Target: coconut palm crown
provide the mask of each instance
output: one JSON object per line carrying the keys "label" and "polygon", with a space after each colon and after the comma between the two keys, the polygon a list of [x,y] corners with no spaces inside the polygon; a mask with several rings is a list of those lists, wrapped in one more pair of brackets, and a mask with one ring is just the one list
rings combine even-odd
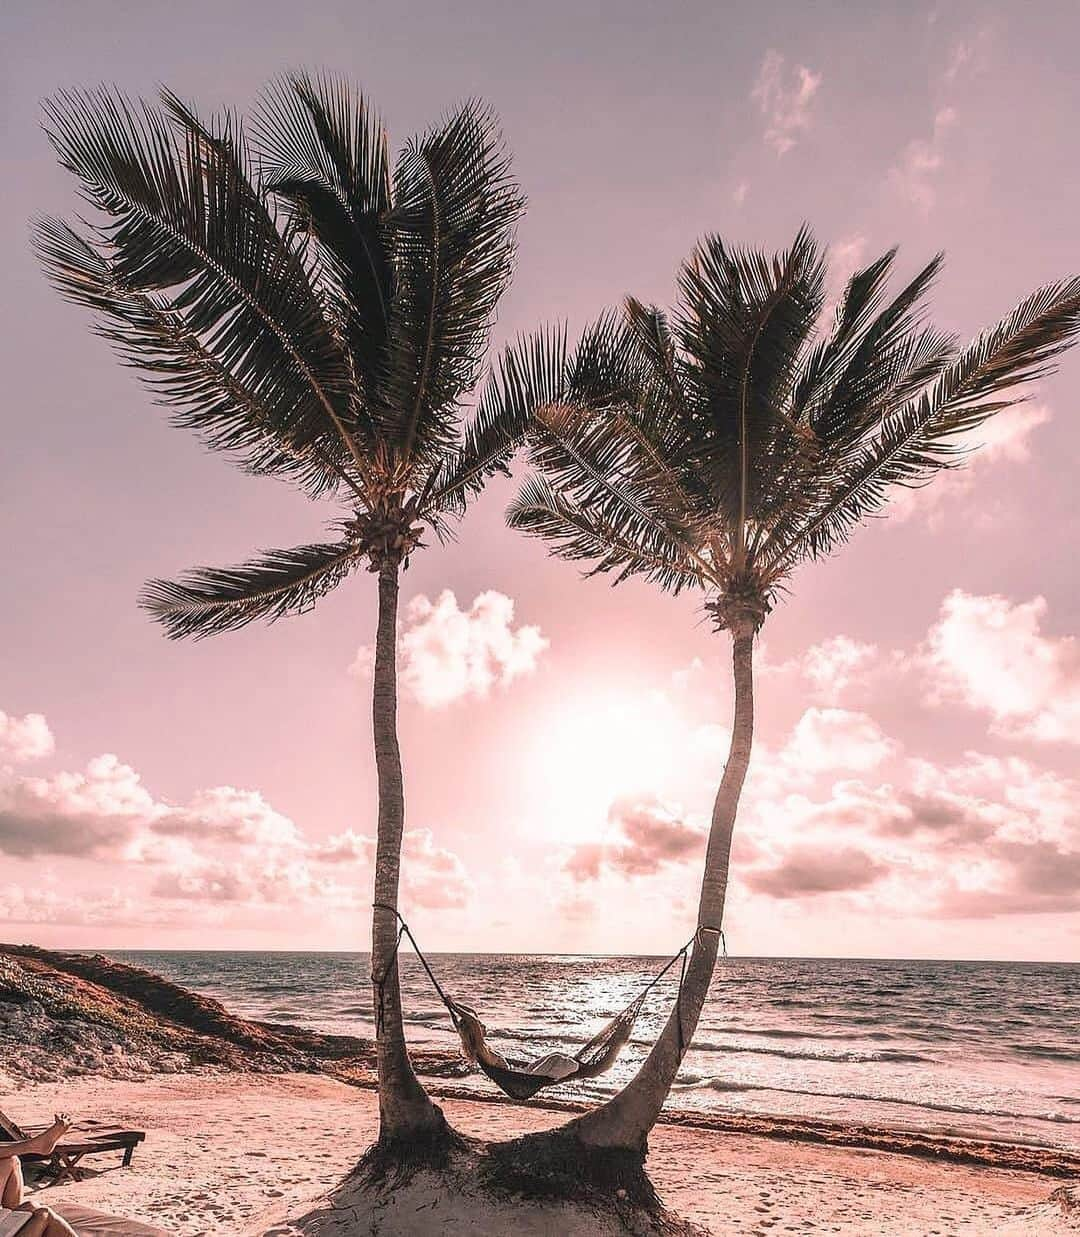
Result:
{"label": "coconut palm crown", "polygon": [[511,526],[548,539],[561,557],[592,562],[589,574],[614,571],[617,580],[639,574],[672,591],[699,587],[717,629],[759,630],[795,567],[842,544],[864,519],[882,512],[894,486],[922,486],[936,471],[959,464],[972,445],[972,432],[990,414],[1020,399],[1023,386],[1051,371],[1055,359],[1080,330],[1080,279],[1048,285],[1021,303],[1010,316],[961,351],[952,336],[922,322],[926,295],[942,263],[939,255],[890,298],[886,290],[897,252],[893,249],[850,278],[828,330],[818,336],[826,299],[825,260],[809,231],[803,228],[787,251],[776,256],[728,247],[718,236],[705,239],[679,273],[679,302],[671,315],[633,299],[588,329],[571,356],[555,336],[532,380],[535,417],[529,446],[537,474],[527,479],[509,512]]}
{"label": "coconut palm crown", "polygon": [[463,407],[479,377],[496,307],[511,275],[515,223],[524,207],[491,113],[471,102],[404,146],[392,165],[384,127],[366,101],[342,82],[292,75],[270,87],[247,130],[234,116],[207,123],[169,91],[156,107],[104,90],[59,95],[46,106],[46,128],[62,164],[74,173],[94,217],[76,228],[52,218],[37,222],[34,241],[46,271],[65,297],[93,310],[97,328],[172,411],[174,420],[253,473],[281,478],[339,507],[328,541],[268,552],[235,568],[194,570],[178,581],[154,581],[141,600],[172,637],[203,637],[309,609],[354,570],[365,567],[379,575],[372,726],[379,791],[372,950],[382,1142],[392,1144],[445,1135],[445,1123],[414,1075],[405,1045],[396,962],[398,896],[404,809],[403,778],[396,728],[396,621],[399,575],[428,529],[441,538],[494,471],[505,470],[514,447],[507,410],[513,375],[503,373],[497,408],[481,400],[466,422]]}
{"label": "coconut palm crown", "polygon": [[313,497],[336,499],[342,510],[330,542],[267,553],[239,568],[194,571],[178,583],[153,582],[142,600],[173,637],[207,635],[304,610],[357,568],[406,561],[428,526],[440,535],[492,472],[504,468],[508,452],[477,422],[463,428],[461,404],[479,378],[496,304],[511,275],[515,224],[523,205],[491,113],[471,102],[436,127],[406,144],[392,167],[387,133],[367,101],[341,82],[291,75],[270,87],[247,130],[234,116],[206,123],[175,96],[164,91],[158,108],[108,90],[61,94],[46,104],[46,129],[63,165],[74,173],[96,219],[77,228],[49,217],[35,224],[35,245],[49,275],[65,296],[95,311],[97,327],[183,426],[251,472],[285,478]]}

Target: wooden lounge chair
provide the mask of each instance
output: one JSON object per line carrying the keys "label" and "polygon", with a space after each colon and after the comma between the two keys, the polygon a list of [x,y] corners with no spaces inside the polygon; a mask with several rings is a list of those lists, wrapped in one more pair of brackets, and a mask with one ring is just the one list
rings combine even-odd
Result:
{"label": "wooden lounge chair", "polygon": [[[79,1164],[85,1156],[114,1151],[122,1152],[122,1167],[130,1166],[135,1147],[145,1139],[145,1133],[93,1120],[80,1122],[80,1129],[69,1133],[56,1147],[51,1156],[25,1156],[26,1162],[43,1162],[44,1171],[52,1176],[53,1184],[80,1180],[82,1173]],[[43,1126],[21,1127],[0,1110],[0,1138],[7,1141],[21,1141],[32,1137],[47,1127]]]}

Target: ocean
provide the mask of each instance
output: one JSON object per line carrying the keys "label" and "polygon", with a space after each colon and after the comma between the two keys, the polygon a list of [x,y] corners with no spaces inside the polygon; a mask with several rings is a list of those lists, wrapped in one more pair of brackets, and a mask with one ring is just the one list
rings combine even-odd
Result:
{"label": "ocean", "polygon": [[[1065,964],[730,958],[720,961],[708,1003],[669,1104],[672,1108],[822,1118],[881,1128],[1013,1141],[1080,1151],[1080,966]],[[446,991],[480,1011],[495,1045],[508,1057],[529,1058],[580,1046],[632,998],[664,962],[655,958],[530,955],[433,954],[429,958]],[[342,953],[125,951],[110,955],[218,999],[236,1014],[334,1033],[372,1036],[368,954]],[[633,1074],[667,1015],[677,987],[677,967],[654,989],[629,1045],[611,1073],[590,1083],[564,1085],[552,1093],[571,1098],[603,1097]],[[402,984],[410,1044],[450,1048],[457,1042],[443,1008],[414,956],[402,953]],[[464,1085],[486,1092],[492,1084],[474,1075]]]}

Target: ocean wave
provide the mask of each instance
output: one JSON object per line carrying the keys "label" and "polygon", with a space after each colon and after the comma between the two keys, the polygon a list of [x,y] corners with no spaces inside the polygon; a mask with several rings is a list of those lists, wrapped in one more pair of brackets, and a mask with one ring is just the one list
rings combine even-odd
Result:
{"label": "ocean wave", "polygon": [[813,1060],[842,1063],[879,1063],[916,1064],[933,1063],[935,1058],[924,1054],[893,1049],[849,1050],[831,1050],[827,1048],[801,1050],[757,1045],[718,1044],[696,1041],[691,1045],[694,1051],[773,1056],[792,1060]]}
{"label": "ocean wave", "polygon": [[1044,1045],[1032,1044],[1011,1044],[1012,1050],[1021,1055],[1043,1059],[1073,1063],[1080,1063],[1080,1053],[1073,1050]]}
{"label": "ocean wave", "polygon": [[684,1092],[705,1089],[720,1093],[763,1092],[808,1096],[814,1098],[839,1099],[863,1102],[892,1104],[928,1111],[949,1113],[977,1117],[1018,1118],[1057,1124],[1080,1124],[1080,1118],[1055,1112],[1018,1114],[1015,1109],[1005,1110],[986,1107],[974,1107],[860,1092],[826,1092],[736,1081],[712,1077],[691,1076],[694,1081],[676,1082],[674,1089]]}
{"label": "ocean wave", "polygon": [[[748,1043],[719,1043],[706,1040],[692,1042],[692,1052],[732,1055],[760,1055],[785,1059],[830,1062],[844,1064],[877,1063],[902,1064],[933,1064],[936,1058],[921,1053],[899,1049],[838,1049],[825,1046],[800,1048]],[[531,1044],[540,1044],[546,1047],[579,1047],[587,1036],[585,1032],[578,1036],[544,1031],[521,1030],[504,1028],[489,1028],[489,1039]],[[650,1047],[653,1042],[651,1038],[635,1036],[628,1041],[632,1046]],[[762,1034],[756,1031],[748,1034]],[[417,1016],[417,1020],[427,1020]]]}

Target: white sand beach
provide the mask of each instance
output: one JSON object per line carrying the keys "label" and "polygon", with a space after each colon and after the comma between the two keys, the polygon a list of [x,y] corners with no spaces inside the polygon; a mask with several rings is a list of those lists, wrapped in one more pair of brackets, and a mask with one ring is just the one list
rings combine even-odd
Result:
{"label": "white sand beach", "polygon": [[[39,1202],[71,1201],[161,1225],[181,1237],[265,1234],[338,1183],[376,1132],[376,1095],[324,1077],[300,1075],[156,1075],[139,1082],[88,1077],[28,1086],[3,1101],[17,1121],[64,1109],[145,1129],[148,1135],[128,1170],[101,1156],[93,1175],[76,1184],[37,1189],[33,1196]],[[1080,1214],[1069,1215],[1064,1183],[1038,1174],[934,1162],[911,1156],[663,1125],[652,1136],[649,1169],[667,1205],[717,1234],[910,1234],[950,1236],[954,1234],[1063,1234],[1078,1231]],[[465,1134],[498,1138],[557,1124],[561,1113],[452,1099],[443,1102],[450,1120]]]}

